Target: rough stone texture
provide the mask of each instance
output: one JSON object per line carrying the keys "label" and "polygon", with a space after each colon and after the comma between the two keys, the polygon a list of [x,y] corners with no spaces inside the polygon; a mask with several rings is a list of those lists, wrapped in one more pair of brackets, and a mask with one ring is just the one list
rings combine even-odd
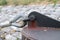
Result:
{"label": "rough stone texture", "polygon": [[21,38],[22,36],[20,31],[22,31],[22,28],[19,28],[12,26],[9,27],[1,28],[0,33],[1,31],[0,36],[3,40],[17,40],[17,39],[21,40]]}

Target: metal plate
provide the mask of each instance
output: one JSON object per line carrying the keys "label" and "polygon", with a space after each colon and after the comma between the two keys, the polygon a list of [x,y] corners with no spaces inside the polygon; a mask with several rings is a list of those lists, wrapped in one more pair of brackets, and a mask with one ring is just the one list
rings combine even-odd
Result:
{"label": "metal plate", "polygon": [[60,28],[60,22],[56,20],[46,16],[40,13],[34,11],[30,13],[28,17],[31,17],[29,16],[34,15],[36,19],[35,21],[36,21],[37,26],[42,27],[51,27]]}

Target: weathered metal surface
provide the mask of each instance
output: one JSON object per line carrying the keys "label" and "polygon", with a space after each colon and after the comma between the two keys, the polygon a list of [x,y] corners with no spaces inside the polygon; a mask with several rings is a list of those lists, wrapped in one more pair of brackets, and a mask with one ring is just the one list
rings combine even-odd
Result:
{"label": "weathered metal surface", "polygon": [[[28,27],[24,28],[22,31],[22,35],[27,38],[31,40],[60,40],[60,22],[58,21],[43,15],[39,13],[34,11],[35,12],[31,12],[31,13],[28,17],[28,18],[32,15],[36,16],[35,17],[35,20],[29,21],[28,22]],[[56,26],[56,24],[57,24],[57,25]],[[23,38],[22,37],[22,39],[23,39]]]}
{"label": "weathered metal surface", "polygon": [[47,31],[43,30],[38,30],[34,29],[36,30],[30,29],[25,29],[22,31],[22,35],[23,35],[29,39],[40,40],[60,40],[60,30],[45,30]]}
{"label": "weathered metal surface", "polygon": [[[51,27],[60,28],[60,21],[58,21],[49,17],[42,14],[38,12],[34,11],[30,13],[29,16],[30,17],[32,15],[36,16],[35,17],[35,22],[37,26],[42,27]],[[28,21],[28,23],[29,23],[29,22]],[[57,25],[56,26],[56,24],[57,24]]]}

